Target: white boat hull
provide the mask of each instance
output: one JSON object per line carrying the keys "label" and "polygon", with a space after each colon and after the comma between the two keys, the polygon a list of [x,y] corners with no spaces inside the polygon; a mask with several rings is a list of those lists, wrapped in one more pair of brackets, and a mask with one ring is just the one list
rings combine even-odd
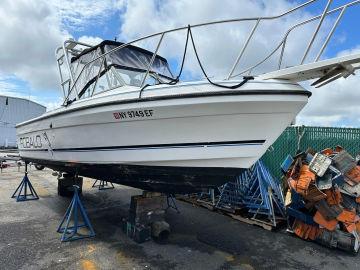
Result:
{"label": "white boat hull", "polygon": [[[142,99],[135,102],[121,102],[121,95],[101,98],[97,103],[69,107],[66,113],[53,113],[31,122],[22,124],[17,127],[20,154],[25,160],[64,165],[72,167],[83,164],[98,165],[131,165],[143,167],[182,168],[248,168],[265,153],[268,148],[291,122],[307,102],[308,92],[301,91],[298,85],[278,83],[279,88],[294,88],[294,92],[290,92],[286,89],[281,93],[271,90],[254,90],[223,91],[218,95],[219,88],[206,84],[196,87],[195,92],[203,87],[213,89],[207,94],[184,96],[168,96],[158,99],[152,96],[158,89],[147,92]],[[185,86],[187,91],[194,93],[194,86]],[[256,83],[248,86],[259,87]],[[273,87],[275,83],[266,85]]]}

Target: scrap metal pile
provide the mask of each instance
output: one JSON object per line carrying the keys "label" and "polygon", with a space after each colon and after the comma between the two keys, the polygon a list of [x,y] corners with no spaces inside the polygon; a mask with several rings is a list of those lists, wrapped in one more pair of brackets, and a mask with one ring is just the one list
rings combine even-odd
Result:
{"label": "scrap metal pile", "polygon": [[317,153],[311,149],[304,152],[300,153],[294,157],[288,156],[285,160],[281,167],[285,176],[288,189],[285,202],[289,219],[289,225],[294,233],[301,238],[315,241],[326,246],[354,252],[358,252],[360,240],[360,166],[357,165],[357,161],[345,150],[338,146],[334,150],[329,148]]}

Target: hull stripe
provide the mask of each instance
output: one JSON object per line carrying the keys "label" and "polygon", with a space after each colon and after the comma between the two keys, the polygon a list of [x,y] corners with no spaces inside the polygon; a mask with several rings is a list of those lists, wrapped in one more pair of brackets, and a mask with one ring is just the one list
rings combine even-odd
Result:
{"label": "hull stripe", "polygon": [[[233,146],[252,145],[262,145],[266,140],[245,140],[243,141],[232,141],[210,142],[189,143],[167,144],[163,144],[141,145],[119,146],[110,146],[92,147],[70,148],[57,148],[51,150],[57,152],[72,152],[95,151],[103,151],[126,150],[132,150],[155,149],[179,148],[209,147]],[[19,149],[19,151],[48,151],[48,149]]]}

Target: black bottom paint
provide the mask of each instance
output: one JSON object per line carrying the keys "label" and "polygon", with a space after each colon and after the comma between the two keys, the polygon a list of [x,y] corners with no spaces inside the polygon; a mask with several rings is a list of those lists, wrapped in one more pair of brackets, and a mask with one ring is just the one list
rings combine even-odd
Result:
{"label": "black bottom paint", "polygon": [[203,191],[208,188],[212,188],[217,187],[225,183],[233,180],[245,170],[238,168],[219,168],[197,167],[182,167],[160,166],[146,166],[134,165],[112,164],[89,164],[67,163],[44,160],[34,160],[32,159],[27,161],[43,165],[57,171],[65,172],[82,176],[124,185],[150,191],[175,194]]}

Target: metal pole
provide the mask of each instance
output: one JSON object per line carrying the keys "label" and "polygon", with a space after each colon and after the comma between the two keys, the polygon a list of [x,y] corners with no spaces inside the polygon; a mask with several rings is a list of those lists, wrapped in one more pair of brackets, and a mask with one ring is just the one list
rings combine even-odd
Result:
{"label": "metal pole", "polygon": [[328,0],[327,4],[322,14],[318,25],[308,45],[303,57],[301,61],[301,64],[303,64],[315,39],[322,24],[325,17],[326,17],[328,9],[329,9],[330,5],[332,2],[332,0]]}
{"label": "metal pole", "polygon": [[144,87],[143,86],[149,73],[156,56],[162,41],[165,34],[166,33],[162,33],[160,37],[160,39],[157,45],[155,52],[153,54],[148,66],[145,76],[144,76],[140,85],[140,87]]}
{"label": "metal pole", "polygon": [[215,193],[213,188],[211,188],[210,191],[210,193],[212,205],[215,205]]}
{"label": "metal pole", "polygon": [[238,55],[234,63],[230,72],[227,77],[227,80],[229,80],[238,64],[240,60],[243,55],[246,48],[247,48],[248,44],[254,33],[257,27],[258,26],[261,19],[259,18],[256,22],[251,31],[247,39]]}
{"label": "metal pole", "polygon": [[328,43],[334,32],[344,13],[347,7],[348,6],[344,6],[339,15],[332,28],[327,37],[327,38],[321,48],[314,62],[317,62],[321,56]]}
{"label": "metal pole", "polygon": [[[239,76],[247,72],[252,69],[256,68],[257,67],[263,63],[273,55],[280,47],[285,39],[287,39],[288,35],[295,29],[298,27],[318,19],[321,18],[321,15],[319,15],[306,20],[301,22],[295,25],[288,30],[284,38],[279,44],[268,56],[251,67],[248,68],[240,72],[235,75],[232,75],[231,78]],[[342,10],[345,6],[348,7],[358,4],[360,4],[360,0],[356,0],[358,1],[353,1],[345,5],[338,7],[327,12],[327,15],[333,14],[335,12]]]}
{"label": "metal pole", "polygon": [[[66,63],[68,67],[71,83],[72,83],[76,93],[77,99],[79,99],[79,97],[77,89],[75,85],[74,79],[70,63],[70,61],[69,61],[66,47],[65,43],[67,43],[67,41],[65,41],[63,45],[63,49],[66,62]],[[70,93],[70,91],[68,94],[69,97]],[[79,75],[80,77],[80,74]]]}
{"label": "metal pole", "polygon": [[99,79],[101,72],[101,70],[104,64],[105,60],[105,56],[104,56],[100,66],[99,71],[97,75],[96,80],[94,84],[94,86],[91,93],[91,96],[94,94],[96,86],[97,86],[97,83]]}
{"label": "metal pole", "polygon": [[60,76],[61,85],[63,93],[64,98],[65,100],[66,96],[64,85],[64,81],[60,65],[60,62],[58,61],[64,61],[62,60],[64,57],[64,55],[58,58],[57,59],[57,64]]}
{"label": "metal pole", "polygon": [[283,57],[286,44],[287,39],[287,35],[283,41],[283,43],[279,59],[278,68],[279,70],[281,67]]}

